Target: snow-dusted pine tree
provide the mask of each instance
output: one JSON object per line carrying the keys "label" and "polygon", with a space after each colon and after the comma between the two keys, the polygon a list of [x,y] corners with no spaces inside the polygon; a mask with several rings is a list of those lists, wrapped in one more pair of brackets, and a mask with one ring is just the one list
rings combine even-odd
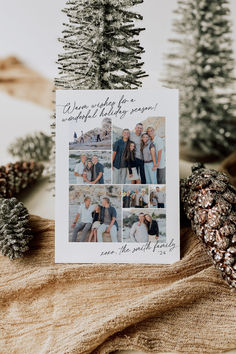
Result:
{"label": "snow-dusted pine tree", "polygon": [[145,51],[140,44],[138,37],[143,28],[136,28],[135,23],[136,20],[142,20],[142,16],[132,11],[132,7],[143,2],[143,0],[67,0],[67,6],[64,10],[70,23],[64,23],[63,38],[59,40],[63,43],[64,53],[58,56],[59,77],[56,80],[56,87],[64,89],[128,89],[137,88],[142,85],[141,78],[146,76],[142,68],[141,54]]}
{"label": "snow-dusted pine tree", "polygon": [[[63,46],[64,52],[58,56],[58,64],[59,74],[55,81],[55,89],[135,89],[142,86],[142,78],[147,76],[142,68],[143,64],[141,56],[144,52],[144,48],[140,44],[138,36],[144,28],[137,28],[135,22],[144,18],[141,15],[131,10],[137,5],[143,3],[143,0],[68,0],[65,9],[62,11],[67,15],[68,23],[64,23],[63,38],[59,39]],[[48,170],[52,184],[55,180],[55,147],[50,155],[51,165],[51,170]],[[55,113],[52,117],[51,129],[53,139],[55,139]]]}
{"label": "snow-dusted pine tree", "polygon": [[178,0],[178,7],[175,12],[176,18],[173,25],[176,38],[171,40],[172,51],[167,57],[167,71],[165,75],[165,84],[169,87],[180,89],[180,134],[182,149],[188,155],[203,157],[225,156],[235,149],[236,141],[236,117],[235,112],[236,104],[234,90],[234,65],[231,34],[232,28],[231,24],[229,2],[225,0]]}

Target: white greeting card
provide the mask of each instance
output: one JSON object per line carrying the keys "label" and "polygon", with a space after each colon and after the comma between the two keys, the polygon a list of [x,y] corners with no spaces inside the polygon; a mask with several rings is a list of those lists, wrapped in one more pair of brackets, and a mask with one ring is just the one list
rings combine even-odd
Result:
{"label": "white greeting card", "polygon": [[63,263],[146,263],[169,264],[179,260],[180,247],[179,240],[179,164],[178,141],[178,90],[160,89],[158,90],[57,90],[56,95],[56,219],[55,262]]}

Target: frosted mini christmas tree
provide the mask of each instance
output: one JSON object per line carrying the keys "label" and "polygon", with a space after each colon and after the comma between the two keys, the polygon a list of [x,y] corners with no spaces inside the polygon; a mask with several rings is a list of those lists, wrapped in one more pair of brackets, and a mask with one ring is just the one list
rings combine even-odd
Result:
{"label": "frosted mini christmas tree", "polygon": [[236,105],[234,90],[234,64],[232,47],[230,13],[229,5],[227,0],[179,0],[177,9],[175,13],[176,18],[174,23],[175,39],[170,40],[173,46],[172,51],[168,56],[167,74],[165,82],[167,87],[180,88],[180,135],[182,147],[186,155],[196,154],[196,156],[225,156],[235,149],[236,141],[236,117],[235,113]]}

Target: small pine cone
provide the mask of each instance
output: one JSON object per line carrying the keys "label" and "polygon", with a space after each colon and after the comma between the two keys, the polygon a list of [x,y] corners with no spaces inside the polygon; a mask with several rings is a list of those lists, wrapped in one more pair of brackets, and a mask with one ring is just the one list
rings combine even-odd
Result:
{"label": "small pine cone", "polygon": [[30,230],[29,225],[29,215],[27,210],[21,202],[18,202],[16,198],[12,198],[8,199],[0,199],[0,249],[3,255],[7,256],[11,259],[22,257],[24,253],[29,249],[28,243],[33,237]]}
{"label": "small pine cone", "polygon": [[24,161],[19,161],[21,162],[10,163],[5,166],[0,166],[0,198],[9,198],[15,196],[38,179],[41,177],[44,168],[42,164],[32,161],[28,162]]}
{"label": "small pine cone", "polygon": [[26,160],[45,161],[49,161],[50,154],[53,146],[53,140],[51,136],[47,135],[42,132],[38,132],[33,135],[28,135],[23,138],[18,138],[15,142],[10,145],[8,150],[11,155],[18,158]]}
{"label": "small pine cone", "polygon": [[193,230],[203,243],[208,253],[211,257],[216,268],[220,270],[223,277],[231,287],[236,289],[236,190],[229,182],[227,175],[213,170],[207,169],[201,164],[193,165],[191,176],[181,181],[181,198],[185,213],[191,221],[191,225]]}

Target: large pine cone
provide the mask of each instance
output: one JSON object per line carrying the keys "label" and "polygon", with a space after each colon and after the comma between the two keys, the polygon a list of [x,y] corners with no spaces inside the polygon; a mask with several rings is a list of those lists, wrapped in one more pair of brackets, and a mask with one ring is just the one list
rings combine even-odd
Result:
{"label": "large pine cone", "polygon": [[196,234],[202,241],[213,261],[217,269],[221,271],[223,277],[231,287],[236,289],[236,190],[233,186],[229,184],[229,180],[226,174],[215,171],[216,170],[205,169],[203,165],[199,164],[192,168],[192,175],[188,178],[181,181],[181,199],[184,205],[184,209],[187,216],[191,221],[192,228]]}
{"label": "large pine cone", "polygon": [[42,132],[38,132],[33,135],[28,135],[23,138],[18,138],[14,143],[10,145],[8,150],[10,154],[21,159],[27,160],[44,161],[49,161],[50,154],[53,146],[53,140],[51,136],[47,135]]}
{"label": "large pine cone", "polygon": [[15,196],[31,184],[41,177],[44,168],[42,164],[33,161],[29,162],[23,161],[14,163],[10,163],[5,166],[0,166],[0,198],[9,198]]}
{"label": "large pine cone", "polygon": [[21,202],[18,202],[16,198],[12,198],[8,199],[0,199],[0,249],[3,255],[7,256],[11,259],[22,257],[24,252],[25,252],[29,249],[28,244],[32,237],[31,231],[28,226],[29,224],[29,215],[27,210]]}

